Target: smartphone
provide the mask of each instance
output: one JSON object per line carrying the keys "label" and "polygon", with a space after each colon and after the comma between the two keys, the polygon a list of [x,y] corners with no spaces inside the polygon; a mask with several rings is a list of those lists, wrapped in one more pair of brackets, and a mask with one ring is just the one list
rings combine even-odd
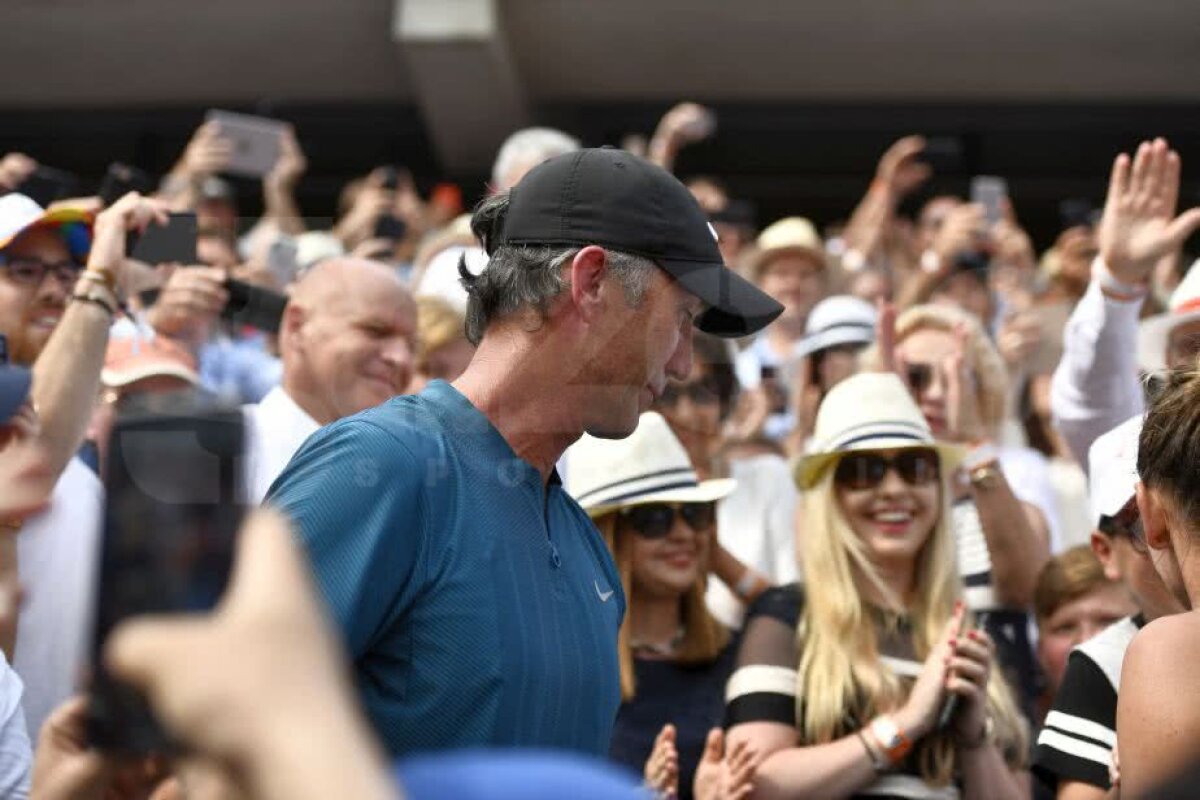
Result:
{"label": "smartphone", "polygon": [[118,162],[112,162],[108,168],[97,193],[104,207],[110,206],[123,196],[132,191],[147,195],[152,190],[153,185],[149,175],[145,172],[135,167]]}
{"label": "smartphone", "polygon": [[40,166],[20,184],[17,191],[31,198],[44,208],[52,203],[76,195],[79,181],[76,176],[68,172],[50,167]]}
{"label": "smartphone", "polygon": [[196,243],[197,239],[197,218],[194,212],[170,213],[168,223],[164,226],[150,224],[140,236],[132,232],[127,238],[127,252],[130,258],[152,265],[175,263],[183,265],[193,265],[197,263]]}
{"label": "smartphone", "polygon": [[206,122],[215,122],[219,128],[221,136],[231,141],[233,146],[233,154],[225,171],[231,174],[252,177],[262,177],[271,171],[280,156],[280,138],[288,128],[287,122],[267,118],[213,109],[206,114]]}
{"label": "smartphone", "polygon": [[282,294],[230,278],[224,284],[230,298],[221,314],[221,318],[239,325],[249,326],[268,333],[278,333],[288,298]]}
{"label": "smartphone", "polygon": [[989,229],[1000,222],[1004,214],[1004,208],[1008,193],[1007,182],[1002,178],[994,176],[978,175],[973,178],[971,184],[971,202],[982,206],[984,210],[985,222]]}
{"label": "smartphone", "polygon": [[927,137],[925,146],[918,159],[929,165],[935,174],[943,174],[958,173],[962,171],[964,158],[962,142],[957,138],[944,136]]}
{"label": "smartphone", "polygon": [[244,514],[240,468],[244,447],[244,418],[240,408],[222,404],[201,390],[134,395],[121,399],[109,441],[106,464],[106,505],[100,559],[92,661],[93,675],[87,719],[87,733],[92,746],[104,751],[129,754],[177,751],[140,693],[107,672],[103,655],[109,634],[124,620],[146,614],[198,613],[212,610],[222,596],[230,575],[236,536]]}
{"label": "smartphone", "polygon": [[393,240],[394,241],[399,241],[403,239],[407,233],[407,226],[405,222],[398,217],[388,214],[383,214],[378,217],[372,234],[372,238]]}
{"label": "smartphone", "polygon": [[778,370],[776,366],[762,365],[760,369],[760,382],[767,394],[770,401],[770,412],[774,414],[786,413],[788,409],[788,403],[786,393],[778,378]]}
{"label": "smartphone", "polygon": [[266,265],[281,286],[287,286],[294,281],[299,271],[299,267],[297,259],[298,247],[294,238],[281,235],[269,247],[266,257]]}

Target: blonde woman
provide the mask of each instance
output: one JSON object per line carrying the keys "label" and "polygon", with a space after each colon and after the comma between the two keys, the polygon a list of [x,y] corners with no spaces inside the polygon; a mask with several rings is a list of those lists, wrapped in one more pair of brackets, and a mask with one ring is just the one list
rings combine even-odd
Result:
{"label": "blonde woman", "polygon": [[[617,639],[622,702],[615,727],[609,756],[643,774],[654,789],[686,798],[693,797],[693,781],[702,759],[720,761],[724,684],[731,671],[735,649],[730,632],[709,613],[705,601],[706,581],[716,546],[716,503],[736,488],[733,479],[699,480],[685,450],[659,413],[643,413],[636,431],[627,439],[616,441],[585,437],[568,452],[568,489],[595,522],[614,555],[628,609]],[[734,581],[744,568],[737,564],[730,572]],[[697,787],[697,795],[716,797]]]}
{"label": "blonde woman", "polygon": [[755,777],[755,798],[979,798],[1027,798],[1031,787],[1024,764],[1027,736],[1011,692],[995,665],[995,644],[967,615],[955,566],[955,546],[949,523],[949,484],[961,450],[936,442],[900,378],[891,373],[864,373],[845,380],[829,392],[819,411],[812,454],[798,462],[797,479],[804,490],[803,585],[766,592],[751,610],[726,696],[730,743],[765,755]]}
{"label": "blonde woman", "polygon": [[881,314],[879,348],[873,357],[878,365],[901,374],[936,440],[957,444],[967,450],[960,470],[951,477],[951,503],[960,572],[969,609],[985,613],[989,632],[1013,644],[1002,652],[1005,675],[1020,691],[1021,707],[1031,721],[1036,719],[1036,704],[1039,693],[1036,658],[1028,633],[1032,626],[1030,611],[1038,575],[1053,549],[1055,503],[1044,458],[1032,450],[1001,446],[1000,433],[1006,415],[1007,375],[1003,360],[975,318],[953,307],[920,305],[904,312],[891,324],[892,312]]}

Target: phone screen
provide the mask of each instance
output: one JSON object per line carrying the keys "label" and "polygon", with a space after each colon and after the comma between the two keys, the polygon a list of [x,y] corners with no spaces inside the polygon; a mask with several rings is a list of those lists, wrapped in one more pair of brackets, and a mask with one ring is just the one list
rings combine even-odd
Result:
{"label": "phone screen", "polygon": [[1008,194],[1007,182],[1002,178],[980,175],[973,178],[971,186],[971,202],[983,206],[984,210],[985,221],[989,228],[1001,221],[1004,211],[1004,203]]}
{"label": "phone screen", "polygon": [[239,408],[220,405],[199,390],[132,397],[122,402],[110,437],[106,466],[106,506],[93,645],[93,679],[87,729],[92,745],[107,751],[137,753],[171,750],[171,745],[140,694],[107,674],[102,656],[108,635],[122,621],[141,614],[203,612],[213,608],[224,592],[230,573],[235,539],[243,514],[240,471],[244,434],[243,416]]}
{"label": "phone screen", "polygon": [[131,235],[131,242],[127,242],[127,251],[132,259],[152,265],[171,263],[183,265],[193,265],[197,263],[197,218],[194,212],[171,213],[167,224],[163,226],[152,224],[139,236]]}
{"label": "phone screen", "polygon": [[212,109],[206,116],[206,121],[215,121],[219,128],[221,136],[231,141],[233,152],[225,171],[232,174],[250,177],[261,177],[269,173],[280,156],[281,148],[281,137],[287,128],[287,123],[272,119]]}

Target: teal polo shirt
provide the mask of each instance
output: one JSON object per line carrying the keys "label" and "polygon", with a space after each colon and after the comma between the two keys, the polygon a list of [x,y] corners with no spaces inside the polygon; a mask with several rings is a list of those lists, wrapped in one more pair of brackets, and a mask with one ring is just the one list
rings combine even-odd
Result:
{"label": "teal polo shirt", "polygon": [[350,651],[357,686],[375,729],[392,755],[477,746],[507,746],[564,749],[600,756],[607,754],[620,695],[616,642],[626,603],[609,550],[592,522],[554,476],[547,486],[538,471],[520,459],[483,414],[449,384],[437,380],[418,396],[399,396],[376,408],[326,426],[307,440],[268,492],[266,502],[290,516],[309,555],[318,585]]}

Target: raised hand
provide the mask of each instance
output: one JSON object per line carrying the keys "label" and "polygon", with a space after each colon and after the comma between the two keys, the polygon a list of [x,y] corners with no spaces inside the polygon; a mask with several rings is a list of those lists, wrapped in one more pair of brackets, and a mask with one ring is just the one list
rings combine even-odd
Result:
{"label": "raised hand", "polygon": [[218,123],[210,121],[199,126],[191,138],[175,171],[184,173],[185,177],[192,179],[220,172],[228,166],[233,154],[233,143],[221,135]]}
{"label": "raised hand", "polygon": [[946,388],[947,426],[949,437],[954,441],[966,443],[977,443],[983,440],[987,433],[980,418],[979,399],[977,381],[967,365],[966,356],[968,333],[964,325],[960,323],[954,329],[955,349],[942,365]]}
{"label": "raised hand", "polygon": [[716,727],[709,732],[704,750],[693,781],[693,796],[698,800],[745,800],[753,791],[755,774],[763,758],[748,746],[746,741],[739,741],[729,753],[725,753],[725,743],[723,731]]}
{"label": "raised hand", "polygon": [[37,168],[39,164],[30,157],[22,153],[14,152],[5,155],[0,161],[0,192],[16,190]]}
{"label": "raised hand", "polygon": [[1200,208],[1192,208],[1176,217],[1181,171],[1180,157],[1161,137],[1151,142],[1142,142],[1132,160],[1124,153],[1118,155],[1113,164],[1107,198],[1098,232],[1100,254],[1109,271],[1120,281],[1130,284],[1146,283],[1157,259],[1180,246],[1200,225]]}
{"label": "raised hand", "polygon": [[676,743],[676,729],[672,724],[666,724],[656,738],[650,755],[644,767],[644,781],[658,796],[678,797],[679,764]]}
{"label": "raised hand", "polygon": [[881,158],[877,166],[876,180],[891,191],[895,200],[903,197],[929,178],[932,173],[930,165],[918,160],[926,145],[924,137],[913,135],[899,139],[891,145]]}

